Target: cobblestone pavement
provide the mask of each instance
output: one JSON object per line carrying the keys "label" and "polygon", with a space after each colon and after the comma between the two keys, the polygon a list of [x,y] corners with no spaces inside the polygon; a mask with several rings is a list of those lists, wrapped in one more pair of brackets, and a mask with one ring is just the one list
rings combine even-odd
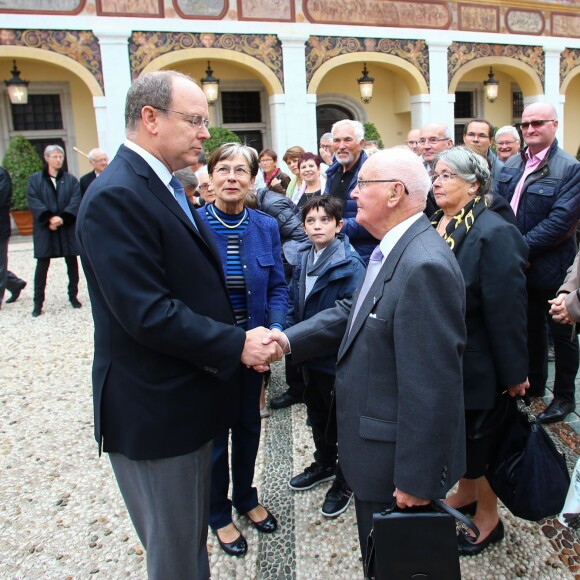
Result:
{"label": "cobblestone pavement", "polygon": [[[126,512],[106,456],[99,458],[93,432],[90,374],[92,354],[92,323],[86,285],[82,279],[80,297],[84,307],[74,311],[67,302],[64,260],[54,260],[50,268],[44,314],[36,319],[31,318],[34,262],[30,240],[17,239],[10,245],[10,268],[30,283],[16,303],[4,305],[0,313],[1,358],[0,367],[0,578],[146,578],[145,557]],[[303,493],[291,493],[286,481],[311,463],[313,447],[303,404],[274,412],[264,422],[256,478],[261,499],[278,517],[281,529],[271,536],[261,536],[244,521],[238,522],[251,547],[246,557],[238,560],[224,555],[211,534],[208,539],[213,580],[240,579],[362,579],[353,506],[335,520],[326,520],[319,512],[328,483]],[[580,544],[577,537],[552,519],[535,524],[516,519],[502,508],[502,517],[506,525],[506,539],[479,556],[460,560],[464,579],[531,579],[580,578]],[[570,426],[558,426],[558,445],[565,450],[571,467],[577,458],[579,438]],[[282,362],[274,367],[271,395],[284,391]]]}

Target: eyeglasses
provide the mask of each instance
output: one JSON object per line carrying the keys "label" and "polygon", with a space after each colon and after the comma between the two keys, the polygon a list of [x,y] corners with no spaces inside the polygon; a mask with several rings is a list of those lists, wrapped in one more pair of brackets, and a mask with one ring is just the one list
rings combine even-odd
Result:
{"label": "eyeglasses", "polygon": [[412,141],[407,141],[405,142],[407,145],[414,146],[419,144],[421,142],[417,140],[410,140]]}
{"label": "eyeglasses", "polygon": [[431,181],[434,183],[437,179],[441,178],[443,182],[447,182],[451,179],[456,178],[457,174],[450,172],[442,172],[441,174],[433,173],[431,176]]}
{"label": "eyeglasses", "polygon": [[523,131],[528,129],[531,124],[532,128],[537,129],[543,126],[544,124],[555,121],[555,119],[550,119],[546,120],[533,120],[529,122],[522,122],[520,125]]}
{"label": "eyeglasses", "polygon": [[499,147],[505,147],[513,144],[516,143],[516,140],[511,140],[513,141],[506,141],[496,142],[496,146]]}
{"label": "eyeglasses", "polygon": [[208,189],[210,184],[209,183],[205,183],[200,185],[199,184],[198,188],[203,190]]}
{"label": "eyeglasses", "polygon": [[236,177],[246,177],[250,175],[250,171],[246,168],[242,166],[233,167],[226,165],[220,165],[214,169],[214,173],[215,173],[222,177],[227,177],[233,172]]}
{"label": "eyeglasses", "polygon": [[271,158],[266,157],[262,157],[259,161],[260,163],[264,162],[268,163],[273,162],[275,161]]}
{"label": "eyeglasses", "polygon": [[477,134],[472,132],[469,132],[465,134],[465,136],[471,139],[473,139],[477,137],[479,139],[489,139],[490,137],[489,135],[481,133]]}
{"label": "eyeglasses", "polygon": [[361,192],[365,188],[367,184],[372,183],[401,183],[403,186],[406,194],[408,195],[409,193],[407,189],[405,184],[400,180],[391,179],[377,180],[363,180],[357,179],[357,187]]}
{"label": "eyeglasses", "polygon": [[170,112],[174,113],[179,114],[185,117],[189,117],[189,119],[186,119],[189,124],[196,127],[196,128],[201,129],[204,125],[206,129],[210,127],[210,120],[199,115],[194,115],[172,110],[156,107],[152,107],[157,110],[165,112]]}
{"label": "eyeglasses", "polygon": [[330,150],[332,149],[332,145],[328,145],[329,144],[325,145],[320,145],[320,148],[326,150]]}
{"label": "eyeglasses", "polygon": [[428,142],[431,144],[435,144],[440,141],[446,141],[450,139],[444,137],[444,138],[431,137],[427,139],[423,138],[419,139],[418,143],[422,145],[424,145]]}

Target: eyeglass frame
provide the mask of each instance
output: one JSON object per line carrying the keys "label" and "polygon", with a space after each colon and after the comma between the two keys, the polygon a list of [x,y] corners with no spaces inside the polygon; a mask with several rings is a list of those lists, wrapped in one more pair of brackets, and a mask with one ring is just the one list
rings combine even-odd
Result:
{"label": "eyeglass frame", "polygon": [[527,131],[530,125],[531,125],[533,129],[537,129],[545,125],[546,123],[553,122],[557,121],[557,119],[549,119],[545,120],[541,119],[536,119],[529,122],[521,122],[520,125],[521,129]]}
{"label": "eyeglass frame", "polygon": [[465,134],[465,137],[468,137],[472,139],[476,137],[481,140],[482,139],[489,139],[493,138],[490,135],[482,133],[477,133],[470,131]]}
{"label": "eyeglass frame", "polygon": [[[211,122],[208,118],[204,118],[200,115],[184,113],[179,111],[173,110],[157,107],[151,105],[154,109],[165,112],[170,112],[182,115],[183,116],[192,118],[191,124],[200,130],[204,126],[207,130],[211,126]],[[198,124],[194,121],[195,117],[200,119],[200,124]]]}
{"label": "eyeglass frame", "polygon": [[428,141],[430,144],[434,144],[441,141],[447,141],[451,139],[446,137],[440,138],[431,137],[428,139],[422,138],[418,140],[418,144],[425,145]]}
{"label": "eyeglass frame", "polygon": [[404,144],[409,145],[416,145],[420,144],[419,140],[408,140],[404,142],[406,143]]}
{"label": "eyeglass frame", "polygon": [[[449,171],[445,171],[440,174],[432,173],[430,177],[432,184],[434,184],[436,180],[440,178],[443,183],[447,183],[448,182],[453,178],[457,177],[458,175],[459,174],[455,173]],[[442,177],[445,175],[449,175],[449,177],[448,178]]]}
{"label": "eyeglass frame", "polygon": [[[233,172],[236,177],[251,177],[251,171],[247,168],[240,165],[236,166],[231,166],[221,165],[214,167],[212,173],[216,173],[222,177],[229,177]],[[220,172],[220,169],[224,171]],[[227,174],[226,174],[225,170],[227,170]]]}
{"label": "eyeglass frame", "polygon": [[501,147],[511,145],[519,141],[515,139],[511,141],[496,141],[496,147]]}
{"label": "eyeglass frame", "polygon": [[[362,191],[366,185],[366,184],[371,183],[400,183],[403,185],[405,193],[409,196],[409,192],[405,184],[402,180],[396,179],[392,179],[370,180],[362,180],[357,178],[356,187],[360,191]],[[362,183],[362,188],[361,186]]]}

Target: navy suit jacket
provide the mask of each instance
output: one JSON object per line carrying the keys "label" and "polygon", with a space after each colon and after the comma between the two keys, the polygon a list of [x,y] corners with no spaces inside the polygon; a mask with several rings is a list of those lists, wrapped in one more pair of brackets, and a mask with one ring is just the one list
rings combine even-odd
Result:
{"label": "navy suit jacket", "polygon": [[95,351],[93,369],[93,388],[96,438],[106,452],[118,452],[136,460],[172,457],[192,452],[232,424],[238,410],[241,366],[240,359],[245,339],[245,332],[237,326],[225,285],[222,266],[210,233],[192,207],[196,230],[171,193],[141,156],[122,145],[116,157],[94,183],[83,199],[77,220],[77,231],[82,262],[87,279],[95,327]]}

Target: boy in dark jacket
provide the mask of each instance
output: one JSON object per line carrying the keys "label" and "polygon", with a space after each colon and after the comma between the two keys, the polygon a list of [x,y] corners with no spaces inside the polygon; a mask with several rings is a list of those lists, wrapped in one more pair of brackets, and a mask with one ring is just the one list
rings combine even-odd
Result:
{"label": "boy in dark jacket", "polygon": [[[310,240],[300,250],[290,285],[288,327],[309,318],[321,311],[334,306],[336,300],[350,298],[362,282],[365,274],[364,263],[345,235],[339,233],[343,225],[341,202],[333,197],[313,197],[301,208],[302,224]],[[320,483],[335,479],[326,496],[320,513],[327,517],[336,517],[347,509],[353,494],[345,480],[337,460],[337,439],[335,407],[333,403],[336,356],[309,360],[303,367],[306,389],[304,397],[312,429],[315,447],[314,462],[301,473],[289,480],[289,487],[297,492],[310,489]]]}

